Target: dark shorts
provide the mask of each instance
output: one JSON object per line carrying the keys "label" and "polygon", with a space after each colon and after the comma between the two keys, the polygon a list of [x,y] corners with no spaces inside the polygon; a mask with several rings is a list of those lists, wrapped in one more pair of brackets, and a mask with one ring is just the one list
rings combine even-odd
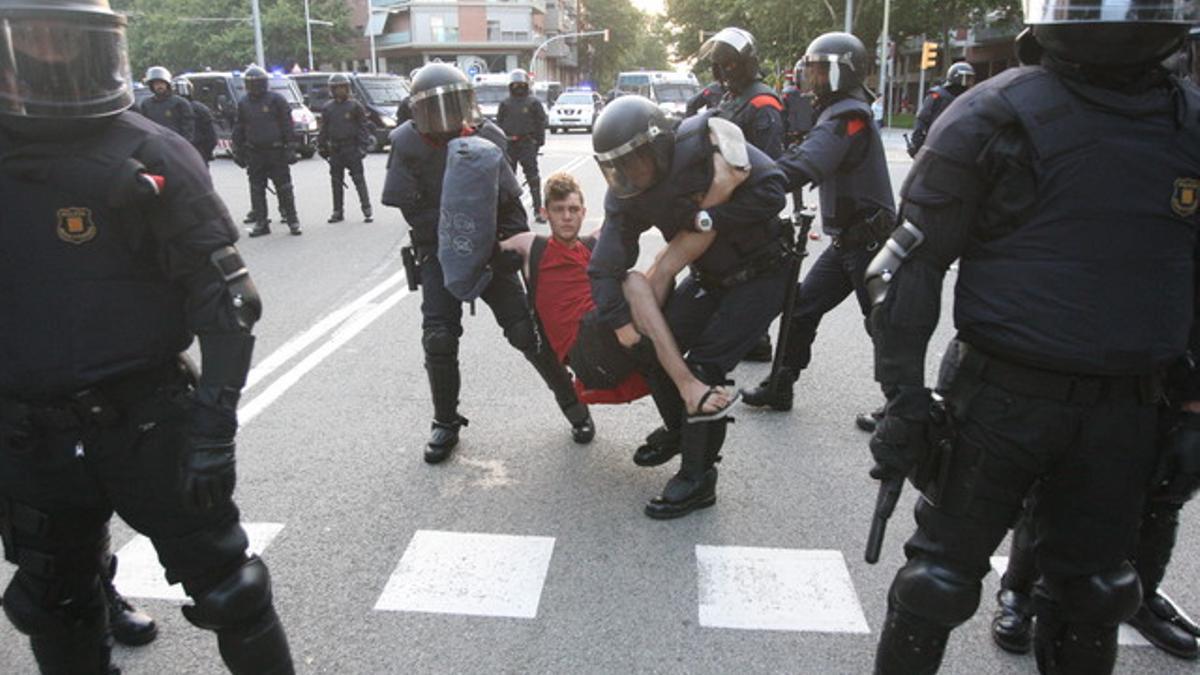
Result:
{"label": "dark shorts", "polygon": [[638,369],[638,363],[633,352],[623,347],[612,330],[599,319],[597,310],[593,309],[581,318],[576,340],[567,354],[567,362],[578,378],[589,389],[611,389],[616,387]]}

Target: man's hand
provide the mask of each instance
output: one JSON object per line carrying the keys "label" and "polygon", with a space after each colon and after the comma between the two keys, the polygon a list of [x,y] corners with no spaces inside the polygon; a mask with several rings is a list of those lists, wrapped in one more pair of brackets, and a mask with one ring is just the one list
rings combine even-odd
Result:
{"label": "man's hand", "polygon": [[631,322],[615,330],[616,335],[618,340],[622,346],[627,349],[632,349],[641,341],[642,337]]}
{"label": "man's hand", "polygon": [[236,480],[235,465],[235,439],[237,428],[236,409],[200,402],[193,396],[189,396],[187,402],[187,445],[183,462],[184,505],[195,511],[205,511],[228,503],[233,494]]}
{"label": "man's hand", "polygon": [[871,477],[880,480],[905,477],[928,452],[928,430],[931,399],[927,389],[916,387],[901,387],[889,397],[884,416],[879,422],[869,444],[870,450],[876,463],[870,472]]}

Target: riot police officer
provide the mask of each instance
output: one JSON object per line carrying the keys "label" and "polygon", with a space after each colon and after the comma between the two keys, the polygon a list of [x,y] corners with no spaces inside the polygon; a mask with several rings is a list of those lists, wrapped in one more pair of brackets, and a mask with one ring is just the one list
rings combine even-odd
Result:
{"label": "riot police officer", "polygon": [[[755,343],[781,309],[785,288],[785,257],[779,213],[786,203],[786,178],[768,156],[746,141],[735,125],[709,114],[688,117],[675,130],[666,114],[647,98],[629,94],[608,105],[597,119],[593,133],[594,154],[608,184],[604,223],[588,268],[599,320],[613,330],[624,347],[635,350],[639,342],[621,284],[638,255],[640,234],[656,226],[668,241],[685,228],[718,233],[705,253],[691,265],[691,274],[678,286],[664,308],[664,314],[688,365],[699,380],[711,386],[725,384],[726,376]],[[688,420],[676,388],[655,369],[645,373],[664,423],[635,454],[635,462],[642,465],[661,464],[677,453],[683,454],[680,469],[645,509],[646,516],[658,519],[676,518],[716,503],[717,463],[730,419],[711,421]],[[714,184],[714,152],[750,175],[727,199],[710,206],[704,202]],[[731,128],[734,136],[727,143],[712,140],[724,133]]]}
{"label": "riot police officer", "polygon": [[[723,86],[724,94],[716,108],[716,114],[737,124],[742,130],[746,140],[773,159],[779,158],[783,151],[784,127],[782,115],[783,105],[775,91],[762,81],[756,43],[751,33],[741,28],[727,27],[718,32],[703,44],[696,58],[710,61],[714,78]],[[773,356],[769,334],[764,332],[755,345],[745,356],[748,361],[769,362]]]}
{"label": "riot police officer", "polygon": [[177,95],[172,87],[172,75],[165,67],[155,66],[148,69],[144,81],[145,85],[153,92],[152,96],[143,100],[137,110],[153,121],[176,132],[190,142],[194,142],[195,130],[195,118],[193,110],[188,101]]}
{"label": "riot police officer", "polygon": [[247,93],[239,100],[232,135],[234,157],[238,165],[247,168],[251,194],[251,211],[258,220],[249,233],[250,238],[270,234],[266,196],[267,180],[272,182],[278,197],[282,220],[287,224],[292,235],[302,234],[296,211],[294,191],[289,166],[297,160],[296,144],[290,106],[282,95],[269,90],[268,73],[255,64],[244,72],[243,77]]}
{"label": "riot police officer", "polygon": [[174,81],[174,87],[176,94],[189,102],[193,110],[195,121],[195,131],[192,143],[200,154],[206,165],[211,162],[218,141],[211,110],[203,103],[193,98],[193,85],[185,78],[180,78]]}
{"label": "riot police officer", "polygon": [[[0,153],[0,287],[5,289],[0,301],[0,416],[0,534],[7,559],[18,567],[3,596],[3,610],[16,629],[26,634],[42,673],[103,674],[113,672],[102,582],[109,544],[108,523],[114,511],[153,542],[169,582],[180,583],[193,602],[182,610],[189,622],[216,633],[220,655],[231,672],[244,675],[293,673],[286,636],[273,606],[268,568],[258,556],[247,556],[247,538],[234,503],[236,406],[249,367],[261,302],[234,244],[238,234],[193,148],[178,135],[126,110],[133,102],[125,45],[125,17],[111,11],[107,0],[0,0],[0,53]],[[197,336],[203,365],[196,376],[180,355]]]}
{"label": "riot police officer", "polygon": [[821,318],[853,292],[865,317],[871,307],[864,283],[865,269],[894,222],[894,199],[883,146],[877,127],[873,124],[870,103],[873,97],[863,83],[869,57],[860,39],[847,33],[833,32],[816,37],[794,68],[813,97],[818,120],[802,142],[791,147],[777,162],[787,175],[790,189],[797,190],[808,184],[818,184],[822,227],[833,240],[811,268],[797,292],[788,344],[778,346],[783,351],[782,370],[742,397],[747,404],[789,411],[793,405],[793,385],[811,360],[811,349]]}
{"label": "riot police officer", "polygon": [[685,110],[685,117],[689,117],[707,109],[712,109],[719,106],[725,90],[719,81],[714,80],[707,85],[691,98],[687,102]]}
{"label": "riot police officer", "polygon": [[[870,318],[876,353],[876,377],[889,401],[871,443],[875,477],[896,485],[906,474],[923,493],[916,507],[917,532],[904,547],[908,560],[892,583],[875,665],[878,673],[928,673],[938,669],[950,631],[974,614],[991,555],[1019,514],[1025,495],[1035,488],[1038,505],[1033,514],[1041,579],[1036,592],[1035,655],[1043,673],[1109,673],[1114,668],[1118,625],[1136,613],[1142,601],[1138,576],[1127,559],[1157,462],[1156,430],[1163,369],[1200,347],[1196,318],[1197,211],[1200,201],[1200,98],[1194,88],[1170,77],[1160,63],[1185,37],[1194,2],[1179,0],[1106,15],[1065,0],[1027,0],[1024,16],[1044,54],[1040,65],[1006,70],[962,95],[935,125],[902,191],[903,221],[868,269],[868,286],[877,304]],[[951,416],[932,415],[924,377],[927,343],[938,319],[945,270],[960,259],[955,291],[956,338],[947,349],[938,384]],[[1195,409],[1200,375],[1192,368],[1184,376],[1182,409]]]}
{"label": "riot police officer", "polygon": [[976,76],[974,67],[964,61],[950,65],[944,82],[931,88],[919,107],[914,124],[911,138],[906,151],[914,158],[923,145],[930,129],[935,121],[957,97],[974,85]]}
{"label": "riot police officer", "polygon": [[332,98],[324,107],[317,142],[319,153],[329,162],[333,200],[333,212],[327,222],[334,223],[343,221],[344,175],[348,172],[357,191],[365,222],[372,222],[372,209],[362,163],[370,143],[370,125],[365,108],[350,96],[350,79],[345,73],[335,73],[329,77],[328,85]]}
{"label": "riot police officer", "polygon": [[[812,129],[815,117],[813,106],[813,93],[804,92],[798,85],[799,74],[794,70],[787,75],[787,84],[781,93],[784,110],[785,147],[788,148],[801,142],[807,133]],[[803,197],[803,188],[792,191],[794,218],[804,208]]]}
{"label": "riot police officer", "polygon": [[[459,430],[469,421],[458,412],[461,383],[458,356],[459,340],[462,334],[462,303],[445,288],[443,270],[437,256],[440,208],[448,142],[462,135],[478,135],[503,149],[507,141],[503,132],[479,113],[473,88],[465,73],[445,63],[429,63],[414,76],[410,98],[413,118],[392,132],[388,171],[382,198],[383,204],[400,208],[410,228],[410,239],[418,269],[408,271],[419,280],[422,293],[422,344],[434,408],[431,436],[424,457],[429,464],[445,461],[459,441]],[[491,281],[480,297],[490,306],[509,343],[524,354],[554,394],[557,402],[571,426],[575,442],[588,443],[596,431],[588,409],[577,399],[570,376],[533,324],[522,283],[515,272],[495,270]],[[498,204],[497,238],[528,230],[525,211],[516,197]]]}
{"label": "riot police officer", "polygon": [[516,69],[510,74],[509,97],[499,104],[496,121],[508,138],[508,159],[515,173],[518,162],[522,168],[531,196],[536,221],[540,223],[546,222],[541,212],[541,184],[537,158],[539,148],[544,145],[547,116],[539,98],[530,95],[529,77],[523,69]]}

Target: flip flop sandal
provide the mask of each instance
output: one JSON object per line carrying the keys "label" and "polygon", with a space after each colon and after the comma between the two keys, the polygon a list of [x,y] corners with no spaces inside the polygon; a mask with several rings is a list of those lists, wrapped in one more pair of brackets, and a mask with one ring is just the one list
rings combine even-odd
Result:
{"label": "flip flop sandal", "polygon": [[713,421],[727,417],[732,410],[734,405],[741,399],[742,393],[740,389],[735,390],[726,405],[714,411],[703,412],[706,403],[710,397],[717,393],[720,387],[714,385],[703,395],[699,402],[698,406],[701,412],[691,413],[685,413],[685,419],[687,423],[693,423]]}

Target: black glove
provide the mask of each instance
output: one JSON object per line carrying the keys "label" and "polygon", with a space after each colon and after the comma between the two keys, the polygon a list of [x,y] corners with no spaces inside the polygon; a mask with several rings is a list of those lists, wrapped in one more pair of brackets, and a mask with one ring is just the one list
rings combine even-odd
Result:
{"label": "black glove", "polygon": [[289,165],[294,165],[299,161],[300,157],[297,147],[289,145],[285,150],[286,160]]}
{"label": "black glove", "polygon": [[492,267],[495,272],[504,274],[516,272],[523,268],[524,259],[519,252],[511,250],[507,250],[497,247],[497,250],[492,259]]}
{"label": "black glove", "polygon": [[187,507],[195,511],[205,511],[224,504],[231,499],[236,482],[235,463],[235,439],[237,428],[236,407],[201,402],[193,395],[189,395],[186,402],[187,420],[187,445],[183,462],[183,478],[184,502]]}
{"label": "black glove", "polygon": [[869,445],[875,464],[870,473],[871,477],[880,480],[905,477],[920,460],[929,453],[928,443],[929,414],[931,402],[929,390],[918,387],[900,387],[889,397],[884,416],[878,423]]}
{"label": "black glove", "polygon": [[1166,435],[1162,442],[1162,456],[1153,484],[1152,498],[1158,501],[1165,501],[1178,504],[1187,503],[1200,489],[1200,414],[1190,413],[1179,413],[1178,423]]}

